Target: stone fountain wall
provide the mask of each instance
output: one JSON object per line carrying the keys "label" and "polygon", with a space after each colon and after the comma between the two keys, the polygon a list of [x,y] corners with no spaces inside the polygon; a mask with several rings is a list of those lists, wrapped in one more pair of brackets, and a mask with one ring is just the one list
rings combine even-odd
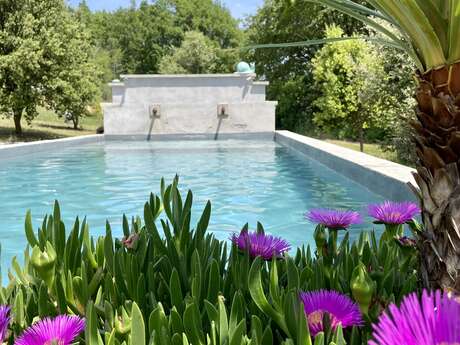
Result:
{"label": "stone fountain wall", "polygon": [[124,75],[121,82],[114,82],[110,84],[112,88],[112,103],[103,103],[104,117],[104,128],[106,137],[128,137],[153,139],[191,137],[202,137],[214,139],[226,137],[241,137],[246,135],[273,136],[275,129],[275,114],[276,102],[266,101],[265,92],[268,82],[255,81],[255,74],[237,74],[205,75]]}

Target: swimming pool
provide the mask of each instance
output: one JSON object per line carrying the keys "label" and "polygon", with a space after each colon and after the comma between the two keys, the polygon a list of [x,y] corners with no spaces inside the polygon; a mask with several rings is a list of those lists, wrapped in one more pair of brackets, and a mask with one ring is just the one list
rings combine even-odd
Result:
{"label": "swimming pool", "polygon": [[[158,142],[112,141],[84,144],[0,160],[0,217],[1,221],[2,269],[8,268],[13,255],[21,256],[26,244],[23,227],[25,214],[28,208],[32,211],[34,230],[38,227],[46,213],[50,213],[55,199],[59,200],[67,231],[73,223],[75,216],[87,216],[92,236],[104,234],[106,218],[110,221],[115,235],[121,236],[121,221],[123,213],[129,216],[142,215],[143,206],[151,192],[158,192],[161,176],[170,182],[177,173],[180,177],[180,187],[184,194],[188,188],[194,192],[195,220],[199,215],[207,200],[212,200],[212,212],[210,228],[219,239],[228,239],[230,232],[239,231],[247,221],[253,229],[259,220],[269,232],[286,238],[294,247],[312,242],[312,233],[314,226],[304,219],[303,214],[309,209],[315,207],[348,208],[363,210],[366,203],[382,201],[382,197],[303,155],[272,141],[252,141],[227,140],[223,141],[170,141]],[[356,236],[362,228],[358,226],[351,229],[351,234]],[[367,222],[367,230],[371,223]]]}

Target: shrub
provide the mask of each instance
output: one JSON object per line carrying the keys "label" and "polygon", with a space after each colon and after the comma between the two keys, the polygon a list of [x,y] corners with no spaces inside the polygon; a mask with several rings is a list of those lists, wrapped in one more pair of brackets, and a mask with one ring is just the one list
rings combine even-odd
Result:
{"label": "shrub", "polygon": [[[356,242],[350,243],[348,233],[344,232],[343,240],[337,245],[337,230],[318,225],[314,235],[317,245],[315,253],[308,247],[298,248],[293,256],[283,254],[285,247],[279,247],[279,256],[263,259],[239,248],[236,242],[219,241],[208,230],[212,204],[208,202],[195,226],[191,226],[193,195],[190,191],[183,197],[178,190],[178,179],[168,186],[162,181],[160,195],[152,195],[145,205],[143,218],[123,219],[123,238],[114,238],[109,222],[104,237],[90,238],[88,223],[77,218],[68,235],[61,219],[59,205],[56,201],[53,214],[46,216],[37,234],[32,229],[30,212],[26,216],[25,231],[31,251],[27,247],[23,267],[14,260],[9,275],[9,284],[0,289],[0,303],[12,306],[9,342],[40,317],[73,314],[86,318],[86,331],[80,342],[88,344],[155,344],[163,345],[204,344],[312,344],[307,321],[299,295],[301,291],[334,290],[355,300],[363,314],[364,326],[343,329],[325,315],[319,320],[324,330],[316,335],[314,344],[366,344],[371,332],[370,325],[391,302],[398,302],[408,293],[417,289],[417,255],[396,244],[391,236],[383,236],[379,242],[373,232],[362,233]],[[259,223],[256,232],[264,237],[263,226]],[[248,231],[247,223],[243,228],[243,239]]]}

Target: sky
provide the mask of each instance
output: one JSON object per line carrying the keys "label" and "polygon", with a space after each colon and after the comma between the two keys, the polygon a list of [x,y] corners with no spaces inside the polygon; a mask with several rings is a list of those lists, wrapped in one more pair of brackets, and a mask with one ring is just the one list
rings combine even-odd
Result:
{"label": "sky", "polygon": [[[223,0],[222,2],[229,8],[233,16],[236,18],[242,19],[245,15],[250,14],[255,14],[257,8],[263,4],[263,0]],[[87,0],[88,6],[93,10],[109,10],[107,11],[118,9],[118,8],[127,6],[130,4],[130,0]],[[72,5],[77,5],[81,0],[67,0]]]}

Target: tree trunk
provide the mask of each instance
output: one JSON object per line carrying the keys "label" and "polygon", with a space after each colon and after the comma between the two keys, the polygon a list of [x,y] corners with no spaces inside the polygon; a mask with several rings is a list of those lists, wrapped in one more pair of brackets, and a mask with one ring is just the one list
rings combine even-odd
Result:
{"label": "tree trunk", "polygon": [[360,152],[364,152],[364,130],[362,126],[361,125],[359,132],[360,148]]}
{"label": "tree trunk", "polygon": [[421,276],[425,287],[447,289],[460,292],[460,171],[460,62],[452,65],[429,71],[418,77],[420,83],[417,92],[418,109],[417,114],[418,120],[413,123],[418,158],[417,171],[414,175],[416,181],[420,189],[417,193],[421,202],[424,230],[421,234],[418,243],[421,254]]}
{"label": "tree trunk", "polygon": [[15,127],[15,134],[18,135],[22,135],[22,130],[21,121],[23,110],[21,109],[19,110],[15,110],[13,115]]}
{"label": "tree trunk", "polygon": [[72,118],[74,129],[76,130],[78,129],[79,121],[79,117],[74,115]]}

